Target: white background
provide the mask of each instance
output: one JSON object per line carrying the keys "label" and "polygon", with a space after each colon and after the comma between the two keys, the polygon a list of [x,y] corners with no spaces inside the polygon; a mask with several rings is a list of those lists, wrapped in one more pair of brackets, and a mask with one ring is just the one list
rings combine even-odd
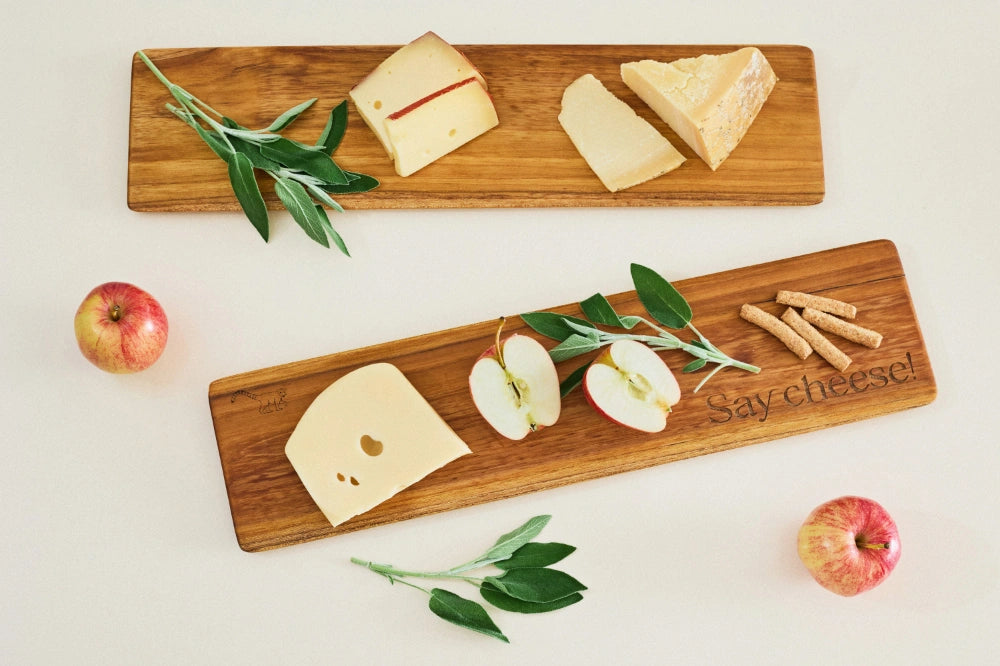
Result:
{"label": "white background", "polygon": [[[421,6],[410,2],[58,2],[35,0],[5,10],[1,67],[4,168],[0,178],[0,538],[0,662],[8,664],[449,663],[994,664],[1000,602],[997,405],[998,263],[998,3],[798,1],[778,10],[773,2],[469,2]],[[630,288],[628,262],[664,267],[668,279],[684,278],[879,238],[898,245],[938,383],[939,398],[927,407],[751,447],[265,553],[244,554],[235,541],[207,400],[211,380],[242,372]],[[455,43],[789,43],[812,47],[817,64],[827,196],[813,207],[688,209],[396,211],[353,212],[333,218],[355,255],[350,261],[309,241],[287,216],[276,215],[270,244],[264,245],[240,214],[138,214],[125,206],[130,57],[139,48],[229,45],[403,44],[430,28]],[[590,586],[584,602],[549,616],[496,615],[511,645],[445,624],[430,613],[422,595],[349,564],[350,555],[433,569],[473,556],[501,533],[541,512],[555,516],[543,536],[580,547],[564,567]],[[885,584],[857,598],[840,598],[815,584],[794,554],[797,525],[816,504],[848,492],[875,498],[890,510],[902,530],[903,559]],[[132,377],[103,374],[81,358],[71,331],[74,310],[91,287],[108,280],[129,280],[154,293],[168,311],[171,328],[167,352],[152,369]]]}

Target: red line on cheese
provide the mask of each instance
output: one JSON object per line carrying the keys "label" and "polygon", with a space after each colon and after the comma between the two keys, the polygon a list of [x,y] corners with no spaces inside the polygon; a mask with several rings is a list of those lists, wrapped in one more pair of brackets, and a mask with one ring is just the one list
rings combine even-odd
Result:
{"label": "red line on cheese", "polygon": [[776,84],[777,78],[763,54],[756,47],[747,47],[731,53],[719,55],[704,55],[665,63],[649,60],[621,64],[622,80],[648,105],[715,171],[741,141]]}
{"label": "red line on cheese", "polygon": [[305,411],[285,446],[285,453],[306,489],[325,517],[334,527],[375,507],[439,468],[471,451],[396,367],[386,363],[377,363],[354,370],[337,380],[318,395]]}
{"label": "red line on cheese", "polygon": [[613,192],[633,186],[659,176],[680,166],[686,159],[653,126],[634,112],[628,105],[606,89],[602,83],[590,73],[577,79],[564,90],[561,112],[558,117],[560,123],[581,155],[608,190]]}

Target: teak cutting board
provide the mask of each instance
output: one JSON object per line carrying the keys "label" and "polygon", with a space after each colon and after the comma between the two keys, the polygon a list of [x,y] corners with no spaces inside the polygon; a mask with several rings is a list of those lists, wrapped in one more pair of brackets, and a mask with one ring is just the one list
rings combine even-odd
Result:
{"label": "teak cutting board", "polygon": [[[370,193],[337,196],[339,203],[350,209],[496,207],[717,205],[800,205],[820,203],[825,193],[816,78],[812,50],[798,45],[760,45],[780,80],[741,144],[717,171],[713,172],[620,81],[619,64],[640,59],[668,60],[734,51],[737,45],[471,45],[459,47],[484,74],[500,118],[500,126],[408,178],[400,178],[376,138],[350,103],[348,130],[334,157],[345,168],[377,177],[382,185]],[[162,49],[144,51],[170,80],[249,128],[266,127],[278,114],[307,99],[318,96],[317,103],[287,130],[284,135],[312,145],[324,126],[329,111],[347,97],[349,90],[398,46],[317,46]],[[228,181],[226,167],[190,129],[164,108],[171,95],[136,56],[133,60],[128,163],[128,206],[137,211],[239,211]],[[557,121],[563,91],[572,81],[589,71],[657,128],[689,159],[677,171],[616,194],[609,193],[586,165]],[[281,208],[269,177],[259,176],[269,209]]]}
{"label": "teak cutting board", "polygon": [[[683,393],[663,432],[651,435],[611,424],[590,408],[579,388],[564,399],[560,421],[516,443],[498,436],[476,411],[468,390],[468,375],[476,358],[494,342],[496,320],[232,376],[210,384],[209,400],[237,538],[244,551],[260,551],[569,484],[847,423],[929,403],[935,398],[936,385],[898,254],[892,242],[880,240],[675,282],[694,310],[694,324],[716,345],[733,357],[762,367],[760,375],[728,368],[715,375],[697,394],[691,391],[706,373],[679,374],[691,357],[678,349],[662,355],[678,377]],[[284,454],[284,445],[306,408],[323,389],[351,370],[376,361],[395,364],[472,450],[370,511],[333,529],[312,501]],[[854,361],[842,374],[814,354],[802,362],[771,335],[738,318],[741,304],[749,302],[778,315],[785,309],[772,303],[778,289],[798,290],[844,300],[859,307],[856,323],[883,333],[883,345],[873,350],[830,336]],[[633,291],[608,297],[621,314],[645,314]],[[504,333],[530,333],[549,348],[556,343],[536,335],[516,317],[509,317]],[[561,379],[595,354],[558,364]],[[576,304],[552,309],[579,316]],[[667,267],[651,267],[670,278]]]}

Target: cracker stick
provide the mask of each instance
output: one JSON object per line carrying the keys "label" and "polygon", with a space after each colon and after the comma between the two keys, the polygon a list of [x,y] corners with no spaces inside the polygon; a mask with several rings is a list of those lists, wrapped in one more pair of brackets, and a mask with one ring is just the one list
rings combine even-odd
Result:
{"label": "cracker stick", "polygon": [[880,346],[883,336],[876,332],[842,320],[828,314],[807,307],[803,311],[802,317],[808,322],[828,332],[873,349]]}
{"label": "cracker stick", "polygon": [[832,343],[809,323],[800,316],[797,311],[790,307],[781,315],[781,320],[787,324],[797,333],[806,340],[817,353],[839,371],[843,372],[851,363],[851,359]]}
{"label": "cracker stick", "polygon": [[777,292],[776,303],[803,308],[807,307],[849,319],[854,319],[858,309],[853,305],[838,300],[816,296],[807,293],[781,290]]}
{"label": "cracker stick", "polygon": [[743,319],[762,328],[777,337],[787,347],[801,359],[807,358],[813,350],[808,343],[792,329],[776,317],[750,304],[744,304],[741,308],[740,315]]}

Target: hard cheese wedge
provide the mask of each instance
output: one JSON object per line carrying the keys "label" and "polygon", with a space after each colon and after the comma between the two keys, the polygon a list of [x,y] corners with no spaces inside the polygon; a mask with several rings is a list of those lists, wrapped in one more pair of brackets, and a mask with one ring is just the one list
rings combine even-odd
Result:
{"label": "hard cheese wedge", "polygon": [[621,75],[624,82],[647,104],[715,171],[741,141],[778,80],[760,49],[747,47],[728,54],[699,56],[666,63],[649,60],[621,64]]}
{"label": "hard cheese wedge", "polygon": [[466,59],[464,55],[433,32],[428,32],[395,52],[380,64],[350,91],[349,95],[363,119],[376,135],[389,155],[393,157],[393,150],[383,122],[389,115],[454,83],[474,76],[485,89],[486,83],[480,72]]}
{"label": "hard cheese wedge", "polygon": [[613,192],[639,184],[677,168],[686,160],[656,129],[612,93],[594,75],[586,74],[574,81],[564,91],[559,121],[579,152],[607,189]]}
{"label": "hard cheese wedge", "polygon": [[285,453],[312,498],[330,523],[335,526],[376,506],[451,461],[471,451],[451,429],[396,367],[385,362],[362,367],[343,376],[318,395],[304,413],[286,444]]}
{"label": "hard cheese wedge", "polygon": [[471,77],[436,92],[387,117],[385,121],[385,128],[394,152],[395,168],[399,176],[407,176],[454,150],[496,126],[499,120],[490,96],[476,78]]}

